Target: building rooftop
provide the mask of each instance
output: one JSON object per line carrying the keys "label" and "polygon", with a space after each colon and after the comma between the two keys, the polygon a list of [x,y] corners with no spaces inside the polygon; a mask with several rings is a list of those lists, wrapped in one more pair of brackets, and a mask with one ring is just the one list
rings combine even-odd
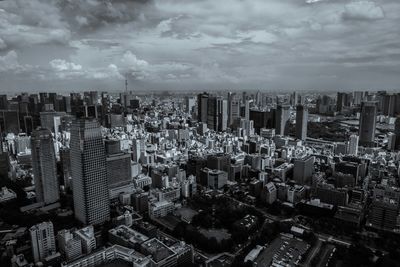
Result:
{"label": "building rooftop", "polygon": [[152,256],[153,260],[157,263],[163,260],[172,256],[176,255],[176,253],[156,238],[153,238],[143,243],[141,246],[145,252],[146,252]]}

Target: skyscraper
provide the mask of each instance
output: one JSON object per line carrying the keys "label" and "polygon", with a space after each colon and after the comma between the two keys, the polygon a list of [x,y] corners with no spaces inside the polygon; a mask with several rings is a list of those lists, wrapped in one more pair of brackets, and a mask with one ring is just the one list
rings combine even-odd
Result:
{"label": "skyscraper", "polygon": [[367,102],[362,102],[361,107],[361,111],[359,123],[359,139],[360,145],[367,146],[372,146],[374,142],[375,136],[376,123],[377,111],[377,103],[375,102],[369,101]]}
{"label": "skyscraper", "polygon": [[122,152],[120,148],[120,140],[106,140],[105,145],[106,143],[106,153],[107,175],[108,185],[109,189],[128,184],[131,182],[131,154]]}
{"label": "skyscraper", "polygon": [[215,130],[216,131],[225,131],[227,126],[227,101],[223,99],[220,97],[209,97],[208,99],[207,108],[208,106],[207,113],[207,126],[211,129]]}
{"label": "skyscraper", "polygon": [[231,127],[234,123],[236,119],[240,117],[240,99],[239,99],[234,95],[232,95],[228,100],[228,126]]}
{"label": "skyscraper", "polygon": [[345,99],[345,93],[339,92],[337,94],[337,110],[338,112],[342,112],[343,110],[344,103]]}
{"label": "skyscraper", "polygon": [[301,140],[305,140],[307,137],[307,130],[308,116],[308,112],[307,108],[302,105],[298,105],[296,109],[296,138],[300,139]]}
{"label": "skyscraper", "polygon": [[195,105],[195,98],[187,96],[185,98],[185,109],[187,113],[191,114],[192,112],[192,110]]}
{"label": "skyscraper", "polygon": [[395,149],[400,150],[400,115],[396,118],[395,125],[395,130],[394,132],[396,136],[396,140]]}
{"label": "skyscraper", "polygon": [[293,177],[296,182],[297,183],[303,185],[310,185],[311,183],[312,176],[314,172],[314,167],[315,157],[312,156],[307,158],[297,159],[294,160],[294,166]]}
{"label": "skyscraper", "polygon": [[278,105],[276,111],[276,117],[275,121],[276,125],[275,127],[277,136],[278,135],[284,135],[286,131],[287,121],[288,123],[290,113],[289,110],[289,106],[286,106]]}
{"label": "skyscraper", "polygon": [[50,130],[45,128],[39,128],[32,132],[31,140],[32,158],[32,165],[33,169],[37,202],[43,202],[46,204],[50,204],[59,201],[59,186],[57,176],[56,159],[52,135]]}
{"label": "skyscraper", "polygon": [[84,118],[75,120],[71,128],[71,163],[73,186],[73,192],[75,216],[77,219],[85,224],[99,224],[109,220],[110,216],[109,197],[109,193],[107,183],[106,160],[105,149],[102,136],[101,129],[97,121],[93,119]]}
{"label": "skyscraper", "polygon": [[56,252],[55,239],[54,235],[54,231],[52,222],[42,222],[31,227],[29,231],[30,231],[32,251],[35,263],[43,260],[50,255]]}
{"label": "skyscraper", "polygon": [[245,100],[245,109],[244,116],[245,114],[245,119],[248,120],[250,119],[250,100]]}
{"label": "skyscraper", "polygon": [[208,100],[209,96],[208,93],[201,93],[203,94],[199,94],[197,98],[198,112],[198,121],[201,122],[207,123],[207,119],[208,113],[207,114],[208,106]]}

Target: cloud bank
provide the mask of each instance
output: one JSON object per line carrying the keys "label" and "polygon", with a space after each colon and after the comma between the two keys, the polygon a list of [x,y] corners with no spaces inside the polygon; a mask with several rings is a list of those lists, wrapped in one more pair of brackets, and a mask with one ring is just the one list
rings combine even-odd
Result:
{"label": "cloud bank", "polygon": [[125,76],[129,79],[131,89],[145,90],[152,89],[156,90],[255,89],[275,90],[284,89],[336,89],[397,89],[400,81],[400,2],[395,0],[380,1],[362,0],[230,0],[223,1],[203,0],[89,0],[85,1],[71,0],[8,0],[0,2],[0,90],[42,90],[46,89],[79,90],[89,89],[110,90],[123,90]]}

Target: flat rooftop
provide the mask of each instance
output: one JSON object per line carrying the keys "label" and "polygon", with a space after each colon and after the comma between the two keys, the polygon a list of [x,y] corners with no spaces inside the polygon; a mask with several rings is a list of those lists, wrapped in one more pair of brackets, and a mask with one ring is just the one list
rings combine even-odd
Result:
{"label": "flat rooftop", "polygon": [[261,251],[255,261],[258,266],[297,266],[302,257],[307,251],[309,249],[310,245],[298,238],[292,237],[292,235],[282,234],[272,242],[268,247]]}
{"label": "flat rooftop", "polygon": [[143,243],[141,246],[146,252],[152,256],[153,260],[157,263],[176,254],[174,251],[173,251],[163,243],[156,238],[153,238]]}

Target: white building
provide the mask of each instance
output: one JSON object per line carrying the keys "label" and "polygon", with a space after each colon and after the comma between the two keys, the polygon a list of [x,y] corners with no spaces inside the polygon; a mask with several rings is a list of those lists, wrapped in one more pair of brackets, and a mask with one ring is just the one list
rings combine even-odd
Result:
{"label": "white building", "polygon": [[74,233],[76,237],[77,237],[81,240],[82,248],[83,253],[87,254],[92,252],[96,247],[96,239],[94,234],[94,230],[93,226],[88,226],[84,228],[78,230]]}
{"label": "white building", "polygon": [[82,254],[82,247],[81,240],[77,237],[69,230],[68,230],[62,229],[64,230],[59,231],[57,235],[57,239],[60,252],[64,255],[67,261],[70,261],[75,259],[81,256]]}
{"label": "white building", "polygon": [[31,242],[33,255],[35,263],[42,261],[47,257],[55,253],[56,249],[54,233],[53,224],[50,222],[42,222],[42,223],[35,225],[30,228]]}

